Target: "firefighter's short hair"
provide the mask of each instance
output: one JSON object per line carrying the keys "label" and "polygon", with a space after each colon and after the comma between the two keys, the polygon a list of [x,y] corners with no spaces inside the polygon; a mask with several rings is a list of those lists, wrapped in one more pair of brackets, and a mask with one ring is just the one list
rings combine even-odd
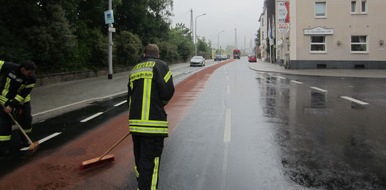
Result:
{"label": "firefighter's short hair", "polygon": [[31,71],[31,70],[35,71],[37,68],[36,64],[32,61],[28,60],[24,60],[26,61],[22,61],[20,65],[20,67],[25,69],[26,70]]}
{"label": "firefighter's short hair", "polygon": [[145,47],[144,52],[145,56],[154,56],[158,57],[159,55],[159,49],[157,45],[155,44],[149,44]]}

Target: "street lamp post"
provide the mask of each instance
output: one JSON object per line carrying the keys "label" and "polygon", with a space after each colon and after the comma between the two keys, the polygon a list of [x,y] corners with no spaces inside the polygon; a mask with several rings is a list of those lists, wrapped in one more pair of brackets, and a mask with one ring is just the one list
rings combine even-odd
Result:
{"label": "street lamp post", "polygon": [[[109,28],[108,35],[108,60],[109,70],[108,79],[112,79],[113,70],[112,61],[112,43],[113,45],[112,38],[112,31],[109,29],[113,27],[112,24],[109,24],[108,27]],[[108,10],[112,10],[112,0],[109,0],[108,9]]]}
{"label": "street lamp post", "polygon": [[221,30],[218,34],[218,49],[220,49],[220,37],[219,39],[220,33],[224,32],[224,29],[222,32]]}
{"label": "street lamp post", "polygon": [[195,38],[194,44],[195,42],[195,55],[197,55],[197,18],[201,16],[205,16],[207,14],[206,13],[196,16],[195,21],[195,37],[194,40]]}

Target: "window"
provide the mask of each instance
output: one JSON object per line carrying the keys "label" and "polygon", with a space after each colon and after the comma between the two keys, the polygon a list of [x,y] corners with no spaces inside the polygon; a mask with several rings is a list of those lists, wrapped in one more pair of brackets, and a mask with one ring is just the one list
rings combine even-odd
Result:
{"label": "window", "polygon": [[355,1],[351,1],[351,13],[356,13],[357,11],[356,12],[356,7],[357,5],[356,0]]}
{"label": "window", "polygon": [[367,14],[368,11],[367,0],[351,0],[351,14]]}
{"label": "window", "polygon": [[310,46],[310,51],[313,53],[325,53],[326,51],[326,47],[325,36],[312,36],[310,37],[311,41]]}
{"label": "window", "polygon": [[367,0],[361,0],[361,13],[366,13],[367,11]]}
{"label": "window", "polygon": [[315,2],[315,17],[326,17],[326,2]]}
{"label": "window", "polygon": [[351,52],[357,53],[360,52],[367,52],[367,36],[351,36]]}

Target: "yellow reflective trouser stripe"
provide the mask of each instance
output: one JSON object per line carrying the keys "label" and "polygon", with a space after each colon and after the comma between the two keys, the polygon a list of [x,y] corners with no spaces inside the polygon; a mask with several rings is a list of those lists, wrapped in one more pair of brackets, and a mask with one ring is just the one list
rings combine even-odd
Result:
{"label": "yellow reflective trouser stripe", "polygon": [[3,65],[4,65],[5,62],[1,60],[0,61],[0,70],[1,70]]}
{"label": "yellow reflective trouser stripe", "polygon": [[135,167],[136,177],[138,178],[139,177],[139,173],[137,169],[137,166],[133,166]]}
{"label": "yellow reflective trouser stripe", "polygon": [[154,161],[154,168],[152,178],[151,190],[156,190],[158,179],[159,163],[159,157],[156,157]]}
{"label": "yellow reflective trouser stripe", "polygon": [[11,140],[11,135],[7,135],[9,136],[0,136],[0,141],[7,141]]}
{"label": "yellow reflective trouser stripe", "polygon": [[144,79],[143,91],[142,106],[142,114],[141,116],[142,120],[148,120],[149,118],[150,109],[151,91],[152,83],[152,79]]}
{"label": "yellow reflective trouser stripe", "polygon": [[172,75],[171,71],[167,71],[169,72],[164,76],[164,81],[167,83],[171,77]]}
{"label": "yellow reflective trouser stripe", "polygon": [[151,127],[135,126],[130,126],[130,131],[133,132],[141,133],[154,134],[166,134],[167,136],[168,132],[168,128],[166,127],[161,128]]}

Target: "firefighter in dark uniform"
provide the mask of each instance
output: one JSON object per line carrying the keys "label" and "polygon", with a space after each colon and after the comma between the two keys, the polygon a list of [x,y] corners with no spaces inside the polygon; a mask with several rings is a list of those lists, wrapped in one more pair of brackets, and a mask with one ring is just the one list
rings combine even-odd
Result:
{"label": "firefighter in dark uniform", "polygon": [[134,149],[135,163],[135,167],[139,190],[156,190],[158,185],[158,176],[160,163],[160,159],[164,144],[164,140],[168,135],[168,125],[167,116],[164,107],[172,97],[174,93],[174,87],[172,75],[167,64],[159,59],[159,50],[156,44],[148,44],[144,50],[144,58],[142,62],[134,66],[130,73],[128,88],[129,120],[130,130],[132,136]]}
{"label": "firefighter in dark uniform", "polygon": [[[30,100],[31,96],[30,95],[31,91],[34,87],[36,82],[36,78],[34,73],[37,67],[33,61],[25,61],[20,64],[17,64],[9,62],[0,61],[0,72],[3,76],[0,87],[0,102],[1,106],[0,115],[0,156],[8,155],[11,152],[10,145],[12,130],[12,126],[13,122],[7,113],[11,113],[25,131],[26,133],[30,133],[32,129],[32,120]],[[22,146],[28,146],[29,144],[27,140],[24,136],[21,136]]]}

